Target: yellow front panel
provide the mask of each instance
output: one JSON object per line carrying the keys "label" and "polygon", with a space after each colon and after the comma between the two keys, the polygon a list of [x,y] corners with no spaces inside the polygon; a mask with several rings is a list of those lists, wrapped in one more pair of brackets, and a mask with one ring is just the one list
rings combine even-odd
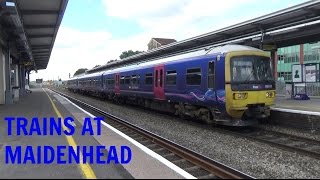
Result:
{"label": "yellow front panel", "polygon": [[[253,55],[257,56],[261,56],[270,57],[268,53],[267,52],[253,51],[240,51],[238,52],[231,52],[226,55],[225,62],[225,76],[226,84],[225,88],[226,92],[226,107],[227,113],[233,117],[234,118],[241,118],[244,112],[247,108],[248,103],[249,104],[264,104],[267,106],[273,105],[274,101],[274,97],[272,98],[267,98],[266,96],[266,92],[275,92],[274,90],[270,90],[250,91],[232,91],[230,81],[231,83],[230,63],[230,59],[235,56]],[[233,95],[235,93],[247,93],[247,98],[242,100],[234,100]]]}
{"label": "yellow front panel", "polygon": [[[272,98],[267,98],[266,95],[267,92],[276,92],[273,90],[251,91],[232,91],[231,89],[231,85],[227,84],[229,85],[226,85],[226,108],[229,115],[236,118],[241,118],[244,112],[247,108],[248,103],[249,104],[265,104],[266,106],[270,106],[274,104],[274,97]],[[234,100],[233,95],[233,93],[238,93],[236,92],[247,93],[248,93],[247,98],[242,100]]]}

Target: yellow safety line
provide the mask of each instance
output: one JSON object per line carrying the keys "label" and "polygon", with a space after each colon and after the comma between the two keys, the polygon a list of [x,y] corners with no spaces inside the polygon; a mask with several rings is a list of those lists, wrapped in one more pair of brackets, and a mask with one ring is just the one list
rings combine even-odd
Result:
{"label": "yellow safety line", "polygon": [[[82,172],[84,178],[89,179],[97,179],[95,174],[91,167],[88,163],[84,164],[82,160],[83,160],[83,156],[81,152],[80,153],[80,163],[79,165]],[[44,91],[48,97],[51,103],[54,110],[58,117],[61,117],[63,119],[62,115],[61,114],[54,103],[51,98],[45,90]],[[71,146],[76,150],[77,145],[72,136],[66,136],[67,141],[70,146]],[[69,130],[64,126],[63,124],[63,129],[65,130]]]}

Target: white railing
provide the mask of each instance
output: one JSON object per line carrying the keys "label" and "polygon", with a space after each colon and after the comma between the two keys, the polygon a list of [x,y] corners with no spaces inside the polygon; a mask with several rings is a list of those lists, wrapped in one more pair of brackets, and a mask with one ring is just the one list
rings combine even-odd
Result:
{"label": "white railing", "polygon": [[[310,96],[319,96],[320,98],[320,82],[316,82],[318,83],[306,83],[307,95]],[[285,95],[286,90],[285,87],[286,85],[284,81],[277,81],[276,84],[276,93],[279,95]],[[300,91],[302,91],[301,89]],[[297,93],[299,93],[298,91]],[[304,90],[303,91],[304,93]]]}

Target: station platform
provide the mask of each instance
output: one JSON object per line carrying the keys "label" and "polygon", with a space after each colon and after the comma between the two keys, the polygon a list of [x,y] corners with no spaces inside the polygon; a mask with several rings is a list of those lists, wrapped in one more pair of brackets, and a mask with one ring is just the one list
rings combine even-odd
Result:
{"label": "station platform", "polygon": [[312,130],[313,132],[320,131],[320,98],[310,98],[310,100],[299,100],[289,99],[283,96],[277,96],[275,101],[275,105],[271,109],[271,121],[277,124],[302,129]]}
{"label": "station platform", "polygon": [[275,105],[274,108],[283,108],[296,110],[307,111],[320,112],[320,98],[312,98],[311,96],[310,100],[301,100],[287,99],[286,97],[282,96],[277,96],[275,101]]}
{"label": "station platform", "polygon": [[[37,88],[32,90],[33,92],[22,97],[19,102],[11,105],[0,105],[0,170],[1,178],[78,178],[95,178],[120,179],[127,178],[131,179],[135,178],[170,178],[179,179],[186,178],[185,173],[169,166],[163,161],[152,156],[132,142],[118,134],[106,126],[102,126],[102,133],[100,136],[96,135],[91,136],[87,135],[81,136],[81,130],[84,122],[84,118],[90,116],[86,112],[63,97],[47,89]],[[132,160],[127,164],[91,164],[87,163],[61,164],[56,163],[50,164],[35,164],[29,163],[25,164],[5,163],[6,155],[5,147],[10,146],[13,148],[19,146],[23,147],[30,146],[34,147],[41,146],[49,146],[53,147],[62,146],[98,146],[100,145],[107,147],[114,146],[119,147],[124,145],[130,147],[132,154]],[[24,117],[29,120],[27,128],[30,126],[30,120],[34,117],[41,119],[44,117],[74,117],[76,133],[70,137],[65,135],[43,136],[20,136],[14,135],[8,136],[8,122],[4,120],[6,117]],[[17,124],[14,124],[12,128],[15,132]],[[43,127],[43,122],[41,122],[40,127]],[[108,153],[106,149],[104,156]],[[37,152],[35,152],[37,162]],[[96,127],[97,123],[92,126]]]}

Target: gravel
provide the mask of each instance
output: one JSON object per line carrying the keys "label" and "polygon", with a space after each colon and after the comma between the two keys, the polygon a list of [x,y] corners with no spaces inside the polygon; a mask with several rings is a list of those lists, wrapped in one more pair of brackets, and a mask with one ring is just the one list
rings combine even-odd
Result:
{"label": "gravel", "polygon": [[[320,178],[320,160],[311,158],[310,157],[287,151],[272,147],[269,145],[258,142],[251,141],[244,138],[236,137],[219,132],[215,132],[213,127],[199,123],[186,120],[182,120],[173,116],[160,113],[142,108],[131,106],[118,105],[110,102],[98,100],[94,98],[82,96],[78,94],[71,93],[62,89],[57,89],[74,97],[96,106],[108,112],[126,120],[138,126],[146,129],[152,132],[188,148],[252,176],[256,178],[283,178],[306,178],[311,179],[316,178]],[[314,133],[300,132],[296,130],[277,127],[277,129],[267,125],[262,125],[266,128],[278,130],[279,132],[291,133],[319,139],[319,135],[315,135]]]}
{"label": "gravel", "polygon": [[297,129],[286,127],[274,125],[270,125],[264,124],[262,125],[258,125],[259,128],[268,130],[273,131],[279,132],[291,135],[293,135],[297,136],[311,139],[315,140],[319,140],[320,142],[320,131],[312,130]]}

